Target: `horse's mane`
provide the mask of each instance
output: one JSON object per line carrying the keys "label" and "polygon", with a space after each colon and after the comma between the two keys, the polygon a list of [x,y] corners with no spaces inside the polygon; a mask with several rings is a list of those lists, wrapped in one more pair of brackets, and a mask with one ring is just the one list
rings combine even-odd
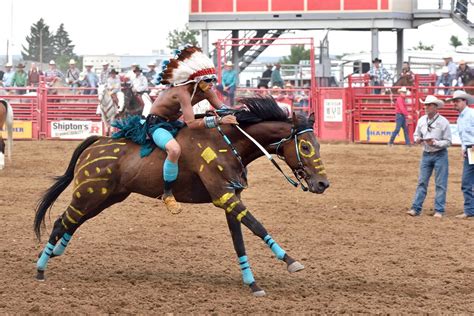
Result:
{"label": "horse's mane", "polygon": [[[239,123],[243,125],[250,125],[265,121],[278,121],[291,123],[291,121],[288,117],[286,112],[278,105],[273,97],[270,96],[266,97],[249,97],[240,99],[240,103],[244,104],[248,110],[244,111],[238,111],[235,115]],[[306,116],[297,115],[297,130],[300,130],[312,127]]]}
{"label": "horse's mane", "polygon": [[271,97],[249,97],[240,99],[240,103],[244,104],[249,111],[240,111],[235,114],[239,123],[244,124],[253,124],[258,123],[264,121],[288,121],[287,115],[278,105],[275,100]]}

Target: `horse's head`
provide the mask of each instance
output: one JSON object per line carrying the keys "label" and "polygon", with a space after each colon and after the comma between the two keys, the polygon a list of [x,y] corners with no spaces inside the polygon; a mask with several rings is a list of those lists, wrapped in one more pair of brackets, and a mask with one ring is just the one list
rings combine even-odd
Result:
{"label": "horse's head", "polygon": [[106,85],[102,84],[98,86],[98,98],[99,102],[101,102],[105,94],[106,90]]}
{"label": "horse's head", "polygon": [[320,154],[320,145],[314,134],[313,128],[314,122],[314,113],[307,118],[303,116],[297,116],[293,113],[293,123],[292,132],[289,138],[281,144],[277,150],[277,154],[282,156],[297,178],[301,183],[305,181],[309,192],[321,194],[329,187],[329,183],[323,163]]}

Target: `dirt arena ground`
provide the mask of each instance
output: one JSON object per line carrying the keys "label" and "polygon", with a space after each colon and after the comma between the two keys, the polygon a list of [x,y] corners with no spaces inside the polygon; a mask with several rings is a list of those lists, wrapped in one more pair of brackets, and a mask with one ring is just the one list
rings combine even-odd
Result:
{"label": "dirt arena ground", "polygon": [[[249,259],[257,282],[268,294],[263,298],[254,298],[243,284],[224,215],[211,205],[186,205],[186,210],[177,216],[170,215],[161,204],[149,198],[133,195],[123,203],[112,207],[81,227],[74,237],[64,256],[51,260],[46,273],[47,282],[37,282],[34,277],[36,256],[45,242],[37,243],[32,230],[34,207],[40,195],[51,183],[51,177],[63,173],[77,142],[44,141],[40,142],[15,142],[14,162],[0,173],[0,313],[42,313],[131,314],[172,313],[176,314],[319,313],[413,313],[474,314],[474,220],[456,220],[454,216],[462,211],[462,195],[460,189],[461,161],[459,148],[450,148],[450,168],[446,218],[436,219],[428,215],[433,209],[433,184],[425,204],[425,211],[420,218],[412,218],[406,215],[415,190],[421,148],[389,147],[372,145],[322,144],[322,154],[332,186],[322,195],[306,193],[291,187],[266,159],[259,159],[250,166],[250,188],[244,192],[243,198],[249,208],[287,252],[304,264],[306,269],[296,274],[288,274],[283,263],[276,260],[263,242],[244,230]],[[71,192],[67,190],[56,203],[51,214],[51,220],[64,211]],[[52,227],[48,220],[47,235]]]}

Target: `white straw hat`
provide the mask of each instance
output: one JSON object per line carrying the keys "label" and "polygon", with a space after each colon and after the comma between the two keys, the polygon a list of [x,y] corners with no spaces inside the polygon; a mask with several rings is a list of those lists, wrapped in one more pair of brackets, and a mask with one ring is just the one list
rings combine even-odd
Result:
{"label": "white straw hat", "polygon": [[425,99],[424,102],[421,98],[419,101],[424,104],[436,104],[438,108],[442,108],[444,106],[444,102],[436,97],[432,95],[428,95]]}
{"label": "white straw hat", "polygon": [[466,100],[468,104],[470,104],[474,103],[474,97],[469,94],[466,93],[462,90],[456,90],[453,94],[452,98],[449,98],[445,100],[450,101],[457,99],[462,99]]}
{"label": "white straw hat", "polygon": [[406,87],[404,86],[400,88],[396,91],[399,93],[407,93],[408,91]]}

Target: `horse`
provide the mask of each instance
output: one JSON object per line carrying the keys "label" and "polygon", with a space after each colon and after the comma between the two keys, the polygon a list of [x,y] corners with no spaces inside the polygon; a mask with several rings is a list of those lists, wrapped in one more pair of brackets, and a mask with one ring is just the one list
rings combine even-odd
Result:
{"label": "horse", "polygon": [[[268,152],[276,154],[283,159],[293,172],[296,180],[285,174],[287,180],[309,192],[321,194],[330,186],[320,155],[320,146],[313,132],[314,116],[295,116],[290,120],[272,98],[249,98],[241,101],[247,108],[235,114],[240,126],[222,125],[215,129],[191,130],[185,126],[175,138],[184,149],[179,161],[180,170],[173,192],[178,201],[184,203],[212,203],[224,211],[240,266],[244,284],[248,285],[253,296],[263,296],[266,292],[258,286],[253,276],[245,250],[241,228],[241,223],[265,242],[278,259],[286,263],[287,270],[291,273],[304,269],[303,265],[289,256],[245,206],[241,198],[241,193],[247,186],[247,165],[264,154],[279,168],[279,166]],[[46,266],[50,258],[63,254],[75,231],[86,221],[97,215],[109,206],[124,200],[133,192],[153,198],[159,198],[163,195],[162,166],[166,155],[164,151],[154,149],[148,156],[141,158],[139,145],[127,139],[115,139],[98,136],[91,136],[82,142],[75,150],[66,171],[45,193],[38,203],[34,223],[34,230],[39,240],[46,212],[70,183],[74,184],[72,198],[64,213],[55,221],[48,241],[37,262],[37,280],[44,280]]]}
{"label": "horse", "polygon": [[412,77],[410,76],[401,76],[393,85],[393,86],[389,91],[389,95],[391,91],[392,94],[398,94],[398,89],[403,86],[408,87],[414,86],[414,81]]}
{"label": "horse", "polygon": [[[7,134],[7,147],[6,145],[8,161],[11,161],[12,150],[13,146],[13,111],[11,106],[5,99],[0,99],[0,128],[1,130],[6,122]],[[5,152],[5,142],[0,133],[0,170],[4,168],[5,164],[5,160],[4,156]]]}
{"label": "horse", "polygon": [[111,125],[115,119],[118,113],[118,109],[114,102],[113,98],[109,93],[104,84],[98,87],[98,97],[99,101],[98,110],[98,114],[101,114],[102,121],[106,127],[106,135],[110,137]]}
{"label": "horse", "polygon": [[122,112],[120,114],[120,118],[125,118],[131,116],[138,115],[142,115],[143,111],[144,105],[143,101],[139,99],[140,96],[135,94],[132,90],[132,86],[128,83],[124,83],[123,85],[122,83],[122,91],[124,94],[124,108]]}

